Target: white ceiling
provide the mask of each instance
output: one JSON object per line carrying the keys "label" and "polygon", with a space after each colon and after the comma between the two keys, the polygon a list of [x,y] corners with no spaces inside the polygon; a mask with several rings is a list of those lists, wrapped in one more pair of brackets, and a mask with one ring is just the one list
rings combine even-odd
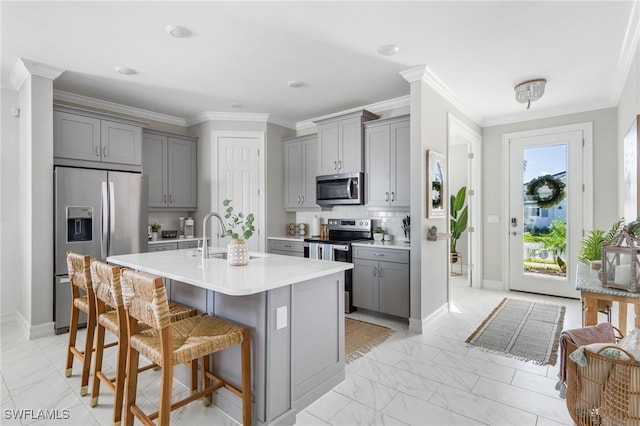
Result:
{"label": "white ceiling", "polygon": [[[7,80],[19,57],[67,70],[54,82],[54,89],[178,117],[193,123],[202,112],[269,113],[270,120],[289,125],[334,113],[409,95],[409,84],[399,73],[418,66],[426,66],[463,112],[482,126],[616,106],[640,32],[640,3],[632,1],[493,1],[386,1],[322,2],[318,1],[252,2],[184,2],[140,1],[136,2],[50,1],[45,2],[1,1],[2,88],[11,88]],[[548,80],[545,96],[527,109],[515,101],[513,88],[518,82],[539,76]],[[168,23],[188,27],[194,35],[187,39],[175,39],[164,32]],[[379,46],[393,42],[401,48],[397,56],[385,57],[376,53]],[[119,64],[139,71],[135,76],[123,76],[113,70]],[[286,85],[289,80],[302,80],[306,85],[295,90]]]}

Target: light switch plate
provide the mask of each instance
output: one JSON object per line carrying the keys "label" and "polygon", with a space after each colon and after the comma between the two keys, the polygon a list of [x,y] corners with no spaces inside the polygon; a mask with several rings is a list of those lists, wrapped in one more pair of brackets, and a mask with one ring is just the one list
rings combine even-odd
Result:
{"label": "light switch plate", "polygon": [[287,306],[283,306],[276,309],[276,329],[279,330],[287,327]]}

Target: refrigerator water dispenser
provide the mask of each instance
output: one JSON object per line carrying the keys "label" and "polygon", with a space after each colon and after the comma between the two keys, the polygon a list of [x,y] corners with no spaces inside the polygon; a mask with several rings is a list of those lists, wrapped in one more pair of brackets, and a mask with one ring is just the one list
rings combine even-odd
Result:
{"label": "refrigerator water dispenser", "polygon": [[79,242],[92,241],[93,217],[93,208],[89,206],[75,206],[66,208],[67,222],[67,242]]}

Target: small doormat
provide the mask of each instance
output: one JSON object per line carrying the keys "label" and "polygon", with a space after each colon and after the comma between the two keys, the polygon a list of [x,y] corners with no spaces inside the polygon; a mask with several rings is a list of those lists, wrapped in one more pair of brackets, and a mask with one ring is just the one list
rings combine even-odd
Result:
{"label": "small doormat", "polygon": [[489,315],[465,342],[488,351],[499,353],[526,361],[531,361],[539,365],[555,365],[557,361],[559,339],[563,326],[565,306],[505,298]]}
{"label": "small doormat", "polygon": [[395,332],[390,328],[371,323],[350,318],[345,318],[345,357],[347,364],[359,358],[383,342]]}

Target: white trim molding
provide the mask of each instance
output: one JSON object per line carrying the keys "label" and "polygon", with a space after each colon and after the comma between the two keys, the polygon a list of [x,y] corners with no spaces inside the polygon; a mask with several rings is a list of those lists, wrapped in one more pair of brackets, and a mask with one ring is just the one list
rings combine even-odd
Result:
{"label": "white trim molding", "polygon": [[54,80],[62,74],[65,70],[23,58],[19,58],[10,76],[10,81],[15,90],[19,90],[30,75],[34,75]]}
{"label": "white trim molding", "polygon": [[445,303],[431,314],[425,318],[421,320],[416,319],[412,318],[409,319],[409,331],[415,332],[421,334],[428,330],[431,323],[443,315],[449,312],[449,304]]}
{"label": "white trim molding", "polygon": [[269,121],[269,113],[245,113],[233,112],[235,113],[205,111],[192,118],[187,121],[187,126],[191,126],[197,124],[208,121],[232,121],[255,122],[263,122],[265,123]]}

